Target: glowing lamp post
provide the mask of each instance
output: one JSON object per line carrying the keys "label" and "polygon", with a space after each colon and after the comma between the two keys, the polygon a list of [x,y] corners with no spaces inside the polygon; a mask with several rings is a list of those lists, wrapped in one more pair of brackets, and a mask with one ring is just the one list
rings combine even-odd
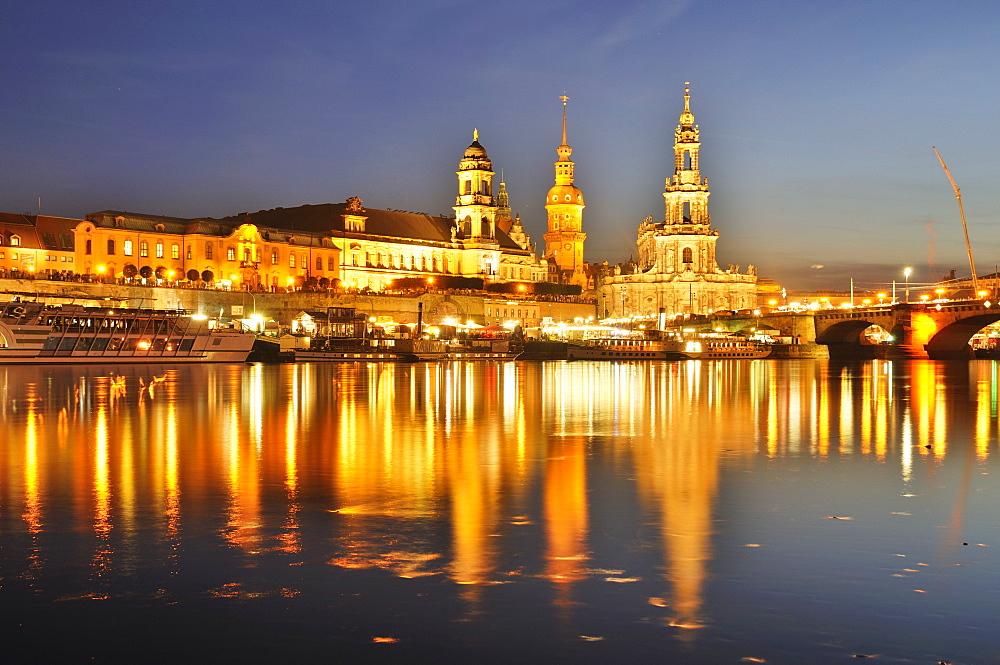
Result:
{"label": "glowing lamp post", "polygon": [[904,298],[904,302],[909,302],[909,290],[908,286],[909,278],[912,272],[912,267],[905,267],[903,271],[905,281]]}

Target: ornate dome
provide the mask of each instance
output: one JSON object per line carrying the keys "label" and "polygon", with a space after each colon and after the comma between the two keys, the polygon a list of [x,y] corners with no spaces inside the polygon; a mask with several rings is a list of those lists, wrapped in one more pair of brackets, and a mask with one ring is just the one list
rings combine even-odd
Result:
{"label": "ornate dome", "polygon": [[552,205],[561,203],[570,204],[584,205],[584,198],[581,190],[574,185],[554,185],[548,192],[546,201],[548,205]]}
{"label": "ornate dome", "polygon": [[480,143],[476,139],[466,150],[463,157],[467,158],[487,157],[486,151]]}

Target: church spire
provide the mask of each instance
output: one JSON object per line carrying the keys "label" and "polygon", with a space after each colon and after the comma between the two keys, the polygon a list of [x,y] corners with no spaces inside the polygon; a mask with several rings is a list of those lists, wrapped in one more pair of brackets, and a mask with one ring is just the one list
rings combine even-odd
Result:
{"label": "church spire", "polygon": [[687,229],[689,225],[699,225],[706,233],[710,222],[708,211],[708,179],[701,176],[699,160],[700,146],[700,132],[690,106],[690,82],[685,82],[684,97],[684,104],[675,133],[674,151],[675,155],[675,167],[674,174],[666,179],[664,195],[666,204],[665,221],[668,225],[675,225]]}
{"label": "church spire", "polygon": [[693,128],[695,119],[693,114],[690,109],[690,82],[685,82],[684,109],[679,118],[679,123],[682,128]]}
{"label": "church spire", "polygon": [[567,134],[566,130],[567,120],[567,104],[569,97],[564,94],[560,98],[563,103],[562,137],[561,145],[567,145]]}
{"label": "church spire", "polygon": [[569,99],[565,94],[559,97],[563,106],[561,142],[557,149],[558,160],[554,163],[555,181],[546,198],[546,207],[548,222],[548,232],[543,236],[546,244],[545,256],[557,266],[556,280],[561,283],[579,284],[586,289],[587,279],[584,269],[583,252],[586,235],[582,230],[582,214],[585,206],[582,192],[574,183],[574,163],[571,158],[572,150],[567,141],[567,103]]}
{"label": "church spire", "polygon": [[496,212],[495,217],[498,228],[508,233],[510,232],[514,222],[511,218],[511,209],[509,205],[509,197],[503,175],[503,170],[501,170],[501,177],[499,185],[499,189],[496,196]]}

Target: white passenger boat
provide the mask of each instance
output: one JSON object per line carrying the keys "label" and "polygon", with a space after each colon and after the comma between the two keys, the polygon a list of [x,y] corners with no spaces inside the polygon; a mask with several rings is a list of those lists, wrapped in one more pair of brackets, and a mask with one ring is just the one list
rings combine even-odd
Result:
{"label": "white passenger boat", "polygon": [[109,363],[164,363],[245,362],[252,348],[255,336],[238,328],[220,327],[216,321],[181,310],[167,310],[95,307],[73,304],[53,305],[36,302],[0,301],[0,364]]}
{"label": "white passenger boat", "polygon": [[681,338],[663,341],[665,348],[669,354],[676,358],[687,359],[753,359],[764,358],[770,355],[772,347],[766,344],[752,340],[746,337],[729,335],[731,336],[702,336],[690,338]]}
{"label": "white passenger boat", "polygon": [[380,361],[418,362],[448,360],[460,360],[464,361],[485,360],[501,361],[514,359],[520,351],[512,348],[506,340],[466,340],[462,343],[441,340],[385,338],[363,339],[343,338],[315,339],[308,349],[295,349],[294,354],[295,361],[353,362]]}
{"label": "white passenger boat", "polygon": [[589,359],[594,360],[671,360],[694,359],[753,359],[767,357],[772,350],[769,346],[741,336],[731,336],[700,335],[696,336],[666,336],[662,338],[646,337],[628,337],[596,338],[588,340],[582,345],[568,345],[567,350],[567,360]]}
{"label": "white passenger boat", "polygon": [[664,340],[622,337],[624,338],[593,338],[588,340],[582,345],[571,344],[567,346],[567,360],[665,360],[676,359],[676,354],[673,356],[669,353]]}

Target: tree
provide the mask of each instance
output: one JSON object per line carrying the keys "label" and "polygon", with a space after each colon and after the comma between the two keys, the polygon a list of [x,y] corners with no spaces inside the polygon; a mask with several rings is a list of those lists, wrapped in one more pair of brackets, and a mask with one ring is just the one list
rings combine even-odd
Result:
{"label": "tree", "polygon": [[139,272],[135,265],[128,263],[123,267],[122,272],[123,276],[130,279],[135,277]]}
{"label": "tree", "polygon": [[197,270],[192,268],[187,271],[186,276],[188,280],[193,282],[199,280],[201,274]]}
{"label": "tree", "polygon": [[201,273],[201,280],[207,283],[210,283],[214,281],[214,274],[211,270],[206,270]]}
{"label": "tree", "polygon": [[153,274],[152,268],[147,265],[141,267],[138,272],[140,276],[144,279],[149,279]]}

